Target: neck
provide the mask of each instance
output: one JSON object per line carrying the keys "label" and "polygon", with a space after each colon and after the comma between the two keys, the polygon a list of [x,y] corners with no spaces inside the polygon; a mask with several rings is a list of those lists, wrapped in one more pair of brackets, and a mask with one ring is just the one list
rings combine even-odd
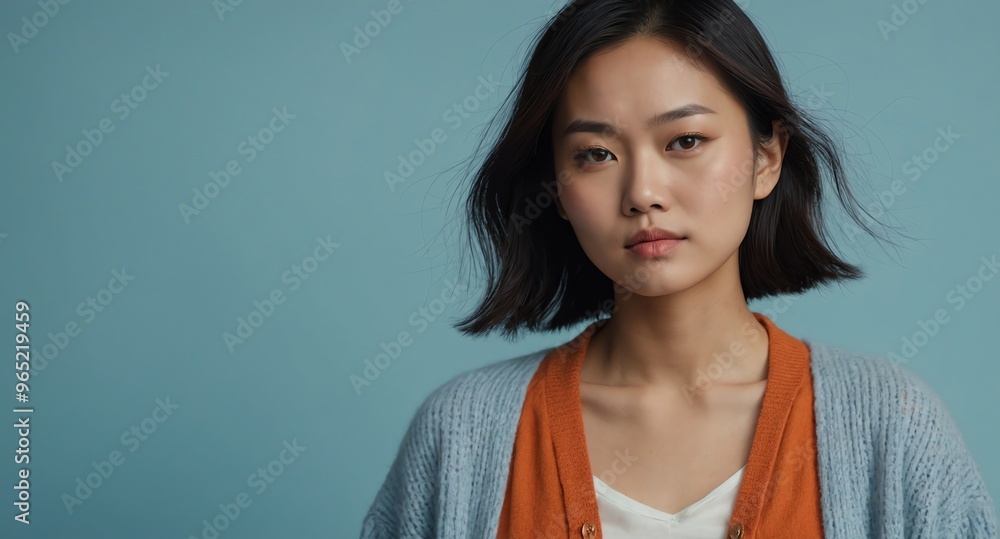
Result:
{"label": "neck", "polygon": [[749,308],[736,279],[735,286],[714,287],[714,292],[706,292],[695,287],[673,294],[651,297],[616,289],[615,313],[592,335],[581,376],[582,382],[606,385],[687,388],[703,388],[707,385],[748,384],[766,380],[769,339],[765,328]]}

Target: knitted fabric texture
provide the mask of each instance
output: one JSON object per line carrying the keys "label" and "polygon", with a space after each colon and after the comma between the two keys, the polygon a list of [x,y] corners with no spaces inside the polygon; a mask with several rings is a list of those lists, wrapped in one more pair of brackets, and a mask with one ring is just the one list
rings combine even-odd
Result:
{"label": "knitted fabric texture", "polygon": [[[911,371],[880,356],[862,354],[802,338],[809,349],[814,387],[817,448],[824,536],[829,539],[886,538],[997,538],[997,519],[993,501],[955,423],[939,396]],[[550,348],[496,362],[459,374],[433,391],[419,406],[401,442],[395,458],[362,523],[361,539],[458,538],[495,538],[506,487],[514,439],[528,383]]]}

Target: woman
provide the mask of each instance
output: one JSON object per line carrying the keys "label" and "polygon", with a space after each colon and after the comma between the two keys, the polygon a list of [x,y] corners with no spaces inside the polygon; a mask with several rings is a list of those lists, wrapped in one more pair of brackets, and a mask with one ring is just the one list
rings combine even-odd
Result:
{"label": "woman", "polygon": [[520,328],[554,330],[589,321],[572,342],[463,373],[436,390],[416,413],[387,478],[365,519],[362,537],[674,537],[997,537],[992,498],[951,417],[934,392],[913,374],[882,357],[868,357],[787,334],[767,315],[750,311],[747,300],[796,293],[864,274],[827,247],[821,214],[821,170],[827,171],[846,210],[866,232],[834,144],[789,99],[770,52],[754,25],[732,0],[585,0],[568,4],[544,29],[521,81],[512,116],[478,173],[469,198],[470,218],[488,264],[488,294],[459,329],[474,336],[496,329],[513,336]]}

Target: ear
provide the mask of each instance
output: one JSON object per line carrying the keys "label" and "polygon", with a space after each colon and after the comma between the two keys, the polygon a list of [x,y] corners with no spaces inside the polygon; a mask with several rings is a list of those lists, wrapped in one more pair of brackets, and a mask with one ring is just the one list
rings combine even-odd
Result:
{"label": "ear", "polygon": [[754,199],[762,199],[769,195],[779,179],[784,155],[789,137],[789,131],[780,121],[776,120],[773,123],[773,134],[770,140],[764,143],[758,151],[757,162],[757,170],[754,180]]}

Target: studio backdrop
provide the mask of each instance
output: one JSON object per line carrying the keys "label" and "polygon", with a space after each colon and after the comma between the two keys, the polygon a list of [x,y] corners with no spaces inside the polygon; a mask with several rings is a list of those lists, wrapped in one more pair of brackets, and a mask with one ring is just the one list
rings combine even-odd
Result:
{"label": "studio backdrop", "polygon": [[[473,263],[464,240],[464,196],[489,139],[488,122],[500,112],[538,32],[562,5],[559,1],[369,0],[360,2],[213,0],[182,2],[15,0],[0,6],[2,146],[0,189],[0,312],[6,368],[0,370],[2,522],[0,536],[14,538],[354,538],[417,407],[432,390],[461,372],[567,341],[582,328],[521,338],[465,338],[453,326],[484,294],[482,278],[458,270]],[[993,496],[1000,494],[1000,347],[1000,177],[997,170],[1000,3],[984,0],[794,2],[751,0],[740,3],[763,32],[796,101],[829,127],[850,158],[850,181],[874,216],[893,225],[894,246],[856,235],[834,211],[829,215],[841,255],[868,272],[863,281],[750,303],[791,334],[890,358],[927,380],[953,414]]]}

